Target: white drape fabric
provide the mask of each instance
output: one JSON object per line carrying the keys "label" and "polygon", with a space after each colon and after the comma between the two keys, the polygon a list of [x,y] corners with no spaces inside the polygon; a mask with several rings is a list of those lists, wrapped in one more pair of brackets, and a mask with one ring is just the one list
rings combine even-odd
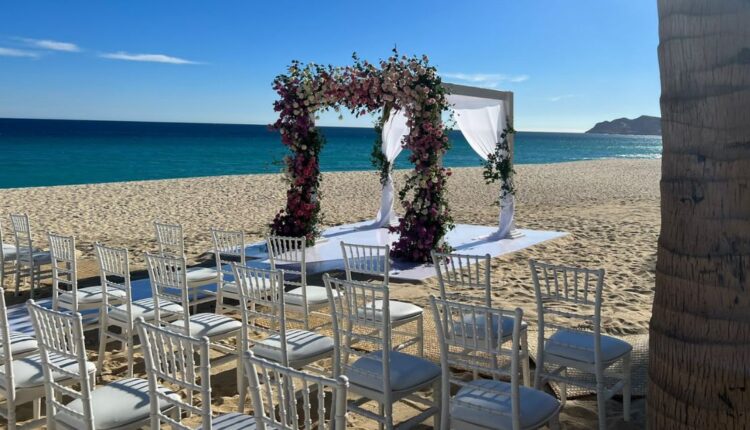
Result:
{"label": "white drape fabric", "polygon": [[[448,100],[453,106],[455,120],[459,128],[471,147],[483,160],[487,160],[489,155],[494,151],[497,143],[501,139],[501,135],[506,127],[506,110],[503,100],[486,99],[459,95],[449,95]],[[513,226],[514,208],[513,196],[509,195],[502,199],[500,206],[499,222],[498,229],[492,236],[502,238],[508,237]]]}
{"label": "white drape fabric", "polygon": [[[382,131],[382,142],[381,149],[387,160],[392,164],[403,149],[402,143],[404,138],[409,132],[407,125],[407,120],[403,112],[394,109],[384,124]],[[391,173],[389,172],[387,181],[382,190],[380,209],[373,224],[376,227],[386,227],[397,224],[398,218],[394,210],[394,198],[395,191]]]}

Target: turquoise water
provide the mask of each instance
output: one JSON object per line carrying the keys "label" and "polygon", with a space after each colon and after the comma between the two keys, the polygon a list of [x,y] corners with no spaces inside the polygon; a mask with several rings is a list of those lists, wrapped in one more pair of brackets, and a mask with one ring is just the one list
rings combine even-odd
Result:
{"label": "turquoise water", "polygon": [[[194,124],[168,123],[0,119],[0,188],[59,185],[257,173],[276,173],[281,170],[280,161],[286,153],[277,133],[261,125]],[[549,163],[609,158],[659,158],[661,154],[661,138],[657,136],[624,136],[569,133],[519,132],[516,137],[515,162],[519,164]],[[321,168],[325,171],[371,170],[370,155],[374,137],[374,130],[365,128],[323,127],[327,142],[321,155]],[[481,160],[471,149],[459,131],[451,134],[452,147],[444,159],[444,164],[451,167],[481,166]],[[396,168],[409,168],[408,154],[404,151],[396,161]]]}

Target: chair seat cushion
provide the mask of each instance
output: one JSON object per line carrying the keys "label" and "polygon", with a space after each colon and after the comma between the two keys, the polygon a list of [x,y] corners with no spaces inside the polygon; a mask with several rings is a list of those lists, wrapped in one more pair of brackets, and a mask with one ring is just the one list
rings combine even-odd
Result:
{"label": "chair seat cushion", "polygon": [[[455,335],[462,335],[468,338],[473,338],[475,330],[479,339],[484,339],[487,332],[487,314],[481,314],[477,313],[476,316],[470,315],[466,315],[462,318],[463,323],[456,321],[453,325]],[[493,340],[497,339],[501,331],[504,340],[512,337],[514,325],[514,317],[503,315],[492,314],[490,318],[492,322],[490,329],[491,335]],[[521,322],[521,330],[527,329],[528,325],[526,322]]]}
{"label": "chair seat cushion", "polygon": [[[20,356],[31,352],[37,350],[37,342],[35,338],[26,334],[15,332],[10,332],[9,337],[11,352],[13,356]],[[4,350],[1,344],[0,347],[0,355],[4,355]]]}
{"label": "chair seat cushion", "polygon": [[[287,344],[287,352],[288,366],[294,368],[298,368],[310,363],[312,359],[323,356],[332,355],[334,348],[334,341],[329,337],[318,334],[310,331],[300,330],[290,330],[286,332]],[[261,357],[278,363],[282,363],[281,347],[281,339],[279,335],[273,335],[256,343],[252,350],[257,355]]]}
{"label": "chair seat cushion", "polygon": [[[236,281],[229,281],[223,283],[221,288],[223,292],[232,294],[239,295],[239,288]],[[252,279],[248,279],[246,283],[248,284],[251,291],[258,291],[258,290],[267,292],[271,290],[271,286],[270,283],[266,283],[259,286]]]}
{"label": "chair seat cushion", "polygon": [[[452,418],[486,428],[509,430],[513,429],[512,422],[511,384],[503,381],[482,379],[478,379],[470,382],[460,389],[452,400],[450,413]],[[537,428],[550,419],[560,409],[560,404],[556,398],[544,392],[529,387],[519,386],[520,422],[522,428]]]}
{"label": "chair seat cushion", "polygon": [[[389,309],[390,321],[395,322],[407,319],[421,315],[423,313],[423,309],[418,306],[405,302],[390,300],[389,303]],[[365,315],[369,318],[374,318],[375,321],[382,321],[382,316],[383,300],[376,300],[374,306],[374,313],[372,302],[365,305],[365,309],[359,309],[358,312],[359,316]]]}
{"label": "chair seat cushion", "polygon": [[[439,366],[423,358],[395,351],[390,351],[390,376],[391,390],[395,392],[415,388],[431,381],[441,376],[441,370]],[[359,386],[383,393],[383,374],[382,351],[376,351],[361,357],[353,363],[350,370],[346,374],[352,387]]]}
{"label": "chair seat cushion", "polygon": [[[42,360],[39,354],[34,355],[14,360],[13,359],[12,365],[14,377],[14,381],[17,388],[30,388],[44,386],[44,377],[42,365]],[[51,354],[50,359],[58,366],[70,372],[78,372],[78,366],[75,360],[66,358],[59,355]],[[59,381],[70,379],[68,376],[58,372],[53,373],[54,380]],[[87,369],[90,373],[96,370],[95,364],[87,362]],[[4,383],[5,377],[5,367],[0,365],[0,376]]]}
{"label": "chair seat cushion", "polygon": [[16,251],[16,247],[12,245],[3,243],[2,245],[3,261],[10,261],[15,260],[17,252]]}
{"label": "chair seat cushion", "polygon": [[[224,335],[241,329],[242,323],[230,317],[225,316],[212,313],[200,313],[190,316],[189,321],[189,335],[195,337],[211,337]],[[185,325],[184,320],[178,320],[171,323],[169,327],[183,333]]]}
{"label": "chair seat cushion", "polygon": [[[126,378],[96,388],[91,392],[92,402],[92,409],[95,420],[96,428],[104,430],[121,427],[149,419],[150,412],[150,399],[147,379],[137,378]],[[56,419],[74,428],[84,428],[82,423],[76,416],[64,410],[62,410],[55,415]],[[81,400],[75,400],[65,405],[74,411],[83,413],[83,405]],[[159,386],[157,390],[179,400],[179,395]],[[164,410],[170,407],[169,403],[163,399],[159,399],[160,410]]]}
{"label": "chair seat cushion", "polygon": [[[32,253],[32,259],[35,265],[46,265],[51,264],[51,255],[49,251],[36,251]],[[22,261],[28,261],[28,258],[22,258]]]}
{"label": "chair seat cushion", "polygon": [[[578,331],[572,330],[559,330],[549,338],[544,347],[545,359],[549,356],[555,356],[585,363],[591,364],[595,363],[594,342],[595,336],[593,332]],[[601,345],[602,361],[605,363],[614,361],[621,357],[632,350],[632,346],[625,341],[609,336],[601,335]]]}
{"label": "chair seat cushion", "polygon": [[[306,297],[308,305],[318,305],[328,303],[328,298],[326,288],[318,286],[312,286],[308,285],[306,288]],[[293,305],[302,306],[303,304],[303,287],[299,287],[285,293],[285,302]],[[338,297],[338,292],[333,290],[334,297]]]}
{"label": "chair seat cushion", "polygon": [[186,270],[186,276],[188,284],[196,283],[209,282],[217,280],[219,273],[216,268],[198,267],[193,267]]}
{"label": "chair seat cushion", "polygon": [[[240,430],[247,429],[251,430],[257,428],[256,422],[254,417],[240,413],[229,413],[225,414],[222,414],[212,419],[211,426],[212,430]],[[268,426],[265,427],[270,430]]]}
{"label": "chair seat cushion", "polygon": [[[100,303],[103,301],[102,286],[91,286],[93,287],[78,288],[77,293],[78,304],[91,304]],[[126,298],[126,294],[123,290],[111,288],[112,289],[107,289],[108,300],[121,300]],[[68,291],[61,294],[58,299],[62,302],[67,303],[73,303],[73,295],[72,291]]]}
{"label": "chair seat cushion", "polygon": [[[146,298],[132,302],[130,319],[133,321],[141,316],[147,321],[152,321],[155,317],[155,308],[153,298]],[[183,311],[182,306],[176,303],[163,300],[159,301],[160,309],[160,315],[162,319],[173,315],[182,315]],[[120,321],[128,321],[127,308],[127,304],[122,304],[111,308],[108,312],[108,316],[113,319]]]}

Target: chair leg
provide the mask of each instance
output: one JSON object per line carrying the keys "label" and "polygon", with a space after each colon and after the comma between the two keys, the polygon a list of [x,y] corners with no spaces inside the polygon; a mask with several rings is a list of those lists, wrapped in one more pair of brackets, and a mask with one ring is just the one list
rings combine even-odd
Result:
{"label": "chair leg", "polygon": [[534,383],[533,387],[536,389],[540,389],[542,381],[542,374],[544,370],[544,352],[540,348],[537,352],[534,375]]}
{"label": "chair leg", "polygon": [[35,420],[40,419],[41,415],[41,398],[37,398],[32,401],[33,415],[33,419]]}
{"label": "chair leg", "polygon": [[[560,394],[561,399],[561,403],[563,406],[566,404],[567,398],[567,382],[563,381],[559,382],[559,384],[561,395]],[[561,376],[565,379],[567,379],[567,368],[563,368],[561,372]]]}
{"label": "chair leg", "polygon": [[433,401],[434,405],[437,409],[433,418],[433,427],[435,430],[439,430],[442,428],[441,424],[441,420],[443,411],[442,398],[442,380],[438,379],[433,385]]}
{"label": "chair leg", "polygon": [[523,330],[521,338],[521,350],[525,357],[522,362],[523,381],[524,385],[529,387],[531,386],[530,365],[530,361],[528,347],[528,341],[527,330]]}
{"label": "chair leg", "polygon": [[224,313],[223,299],[222,288],[221,283],[217,284],[217,289],[216,304],[215,313],[221,315]]}
{"label": "chair leg", "polygon": [[237,342],[237,383],[239,396],[238,409],[238,413],[244,413],[245,407],[247,383],[245,376],[244,365],[242,358],[241,340],[238,335]]}
{"label": "chair leg", "polygon": [[420,357],[424,357],[424,342],[423,319],[423,315],[422,313],[417,321],[418,348],[418,352]]}
{"label": "chair leg", "polygon": [[8,430],[16,430],[16,406],[14,400],[6,399],[5,405],[6,409],[6,413],[8,426]]}
{"label": "chair leg", "polygon": [[128,339],[128,343],[126,344],[126,348],[128,359],[128,373],[129,377],[133,377],[134,359],[134,335],[132,325],[126,328],[126,338]]}
{"label": "chair leg", "polygon": [[[381,402],[379,402],[379,416],[385,418],[383,419],[387,419],[384,414],[384,404]],[[381,422],[379,424],[379,430],[384,430],[384,424],[385,423]]]}
{"label": "chair leg", "polygon": [[100,331],[99,342],[99,347],[97,363],[97,374],[101,375],[106,347],[107,343],[108,333],[108,328],[106,312],[101,312],[100,310],[101,324],[99,330]]}
{"label": "chair leg", "polygon": [[15,274],[14,278],[15,282],[15,296],[17,296],[21,293],[19,293],[20,285],[20,277],[21,279],[20,272],[20,265],[16,261],[15,268]]}
{"label": "chair leg", "polygon": [[622,395],[623,393],[623,415],[626,422],[630,421],[631,397],[631,355],[629,352],[623,359],[623,371],[624,381]]}
{"label": "chair leg", "polygon": [[607,394],[603,382],[597,382],[597,388],[596,393],[597,397],[598,421],[600,430],[606,430],[607,427],[606,422],[606,408]]}

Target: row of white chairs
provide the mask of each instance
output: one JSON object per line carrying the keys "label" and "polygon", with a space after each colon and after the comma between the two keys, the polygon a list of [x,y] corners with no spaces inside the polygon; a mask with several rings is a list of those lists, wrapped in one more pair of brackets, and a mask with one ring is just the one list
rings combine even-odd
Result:
{"label": "row of white chairs", "polygon": [[[213,414],[211,410],[211,360],[209,356],[210,339],[190,336],[138,320],[136,325],[143,343],[147,378],[125,378],[97,386],[94,377],[93,364],[87,360],[83,335],[83,319],[80,313],[58,312],[40,306],[31,300],[28,305],[39,346],[39,354],[22,359],[41,368],[42,384],[33,387],[38,392],[42,388],[46,406],[46,424],[48,429],[133,429],[148,426],[158,430],[163,423],[175,428],[190,428],[184,420],[195,415],[198,429],[297,429],[301,420],[304,428],[345,428],[345,404],[348,382],[344,376],[336,380],[293,370],[254,356],[252,352],[245,351],[241,365],[246,370],[253,414],[235,413]],[[334,401],[328,406],[324,398],[328,393]],[[9,417],[9,425],[15,428],[15,422]],[[301,417],[298,410],[304,411]]]}
{"label": "row of white chairs", "polygon": [[[183,312],[167,312],[155,321],[165,323],[178,318],[183,323],[184,333],[194,334],[191,326],[227,328],[213,331],[214,337],[238,337],[236,351],[219,344],[230,360],[235,353],[239,362],[241,351],[249,348],[247,327],[260,331],[266,326],[253,323],[258,320],[271,321],[278,328],[265,333],[274,345],[263,349],[277,350],[269,357],[286,365],[294,363],[281,343],[291,338],[302,344],[312,339],[321,348],[319,356],[306,357],[304,366],[331,354],[330,340],[309,330],[290,331],[292,336],[277,332],[285,330],[287,309],[304,316],[300,321],[306,328],[310,327],[312,314],[332,305],[330,296],[320,301],[320,290],[326,291],[325,287],[307,285],[304,239],[271,238],[267,241],[272,268],[284,266],[292,275],[257,272],[253,274],[235,272],[252,270],[245,266],[244,235],[240,232],[212,230],[217,266],[212,279],[220,284],[215,296],[219,314],[228,309],[243,311],[241,329],[235,329],[231,321],[212,314],[189,315],[188,306],[194,306],[195,293],[188,278],[192,270],[185,266],[181,226],[173,224],[171,234],[160,234],[160,224],[155,222],[161,255],[147,257],[152,286],[163,284],[162,293],[156,288],[149,303],[136,303],[136,313],[128,295],[130,282],[126,250],[118,250],[97,244],[97,255],[102,273],[102,284],[115,291],[123,291],[124,303],[113,308],[131,307],[126,313],[131,317],[122,319],[125,336],[103,329],[100,345],[100,369],[105,345],[112,340],[122,341],[129,356],[129,375],[132,375],[133,323],[136,317],[159,313],[163,306],[153,303],[161,295],[172,311],[179,309]],[[540,311],[537,368],[534,385],[538,388],[549,380],[561,383],[563,404],[565,400],[566,383],[581,383],[567,377],[567,368],[581,369],[596,375],[596,384],[590,387],[598,392],[600,425],[603,429],[605,414],[604,402],[620,390],[623,394],[626,419],[629,411],[630,346],[618,339],[602,335],[600,330],[601,289],[604,272],[547,265],[531,261],[531,267]],[[484,308],[492,309],[489,256],[444,255],[434,254],[433,259],[439,278],[441,300],[445,300],[453,289],[484,288]],[[422,356],[424,334],[421,308],[407,303],[374,298],[360,305],[358,309],[372,308],[372,320],[390,321],[386,326],[390,334],[385,337],[386,327],[370,327],[372,336],[390,340],[393,327],[417,321],[417,332],[408,344],[395,346],[397,350],[416,343]],[[390,260],[387,247],[342,244],[347,280],[351,281],[354,273],[379,277],[387,291]],[[516,320],[507,313],[499,317],[480,312],[463,322],[467,333],[488,333],[490,338],[512,343]],[[530,385],[527,324],[521,320],[518,327],[519,335],[518,348],[524,384]],[[550,309],[554,301],[592,309],[591,316]],[[623,370],[614,386],[605,387],[606,378],[614,375],[606,369],[619,360],[623,360]],[[264,279],[264,289],[245,288],[245,298],[235,280]],[[582,320],[590,331],[559,324],[558,318]],[[382,422],[388,426],[387,409],[392,402],[383,396],[379,402],[382,413],[371,418],[385,418]],[[103,327],[109,327],[116,319],[102,313]],[[272,287],[276,283],[279,294],[266,296],[259,294]],[[126,281],[121,285],[108,284],[110,275]],[[238,365],[238,385],[244,402],[241,369]],[[69,257],[65,274],[76,273]],[[176,251],[170,251],[161,242],[174,242]],[[171,278],[155,282],[160,274],[171,274]],[[223,300],[232,299],[241,304],[233,307]],[[546,365],[557,365],[552,371],[546,371]],[[270,310],[256,313],[256,306]],[[178,299],[175,291],[186,291]],[[113,303],[123,298],[114,294]],[[338,295],[340,288],[329,290]],[[105,302],[110,294],[102,294]]]}

